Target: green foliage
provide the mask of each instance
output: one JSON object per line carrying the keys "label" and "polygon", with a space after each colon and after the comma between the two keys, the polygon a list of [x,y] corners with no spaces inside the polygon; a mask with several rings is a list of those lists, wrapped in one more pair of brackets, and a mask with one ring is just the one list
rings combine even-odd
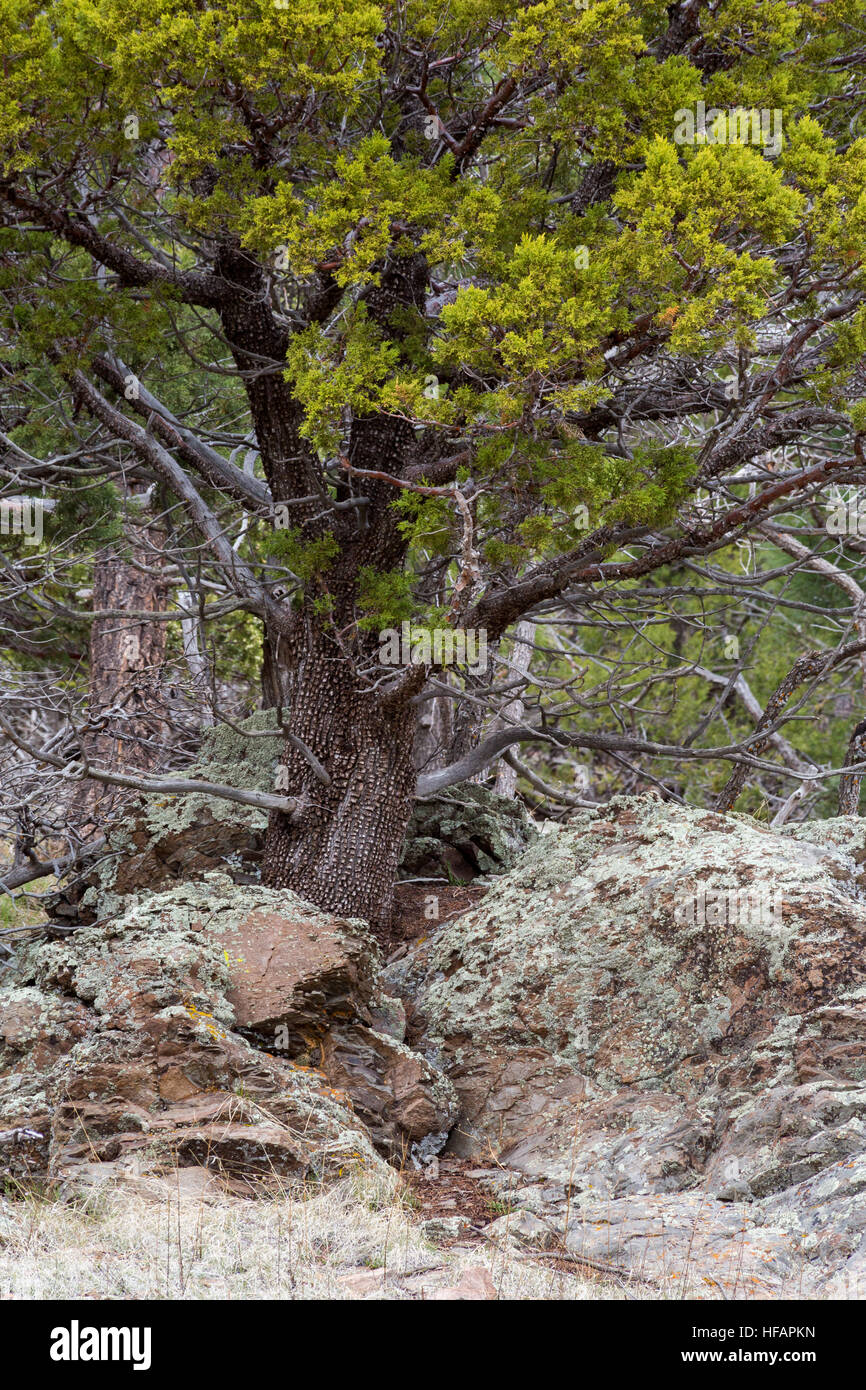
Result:
{"label": "green foliage", "polygon": [[[378,133],[360,141],[351,157],[339,155],[334,162],[333,177],[318,189],[312,207],[296,195],[289,184],[281,182],[273,195],[254,201],[248,209],[247,243],[270,252],[283,246],[289,268],[296,274],[308,273],[334,253],[334,248],[349,247],[345,253],[337,252],[340,263],[334,275],[340,285],[362,284],[379,279],[374,269],[392,244],[395,221],[423,232],[418,244],[434,263],[459,256],[462,246],[457,236],[447,237],[438,230],[451,213],[454,200],[452,171],[448,160],[430,171],[411,159],[395,161],[388,138]],[[415,245],[407,241],[407,250]]]}
{"label": "green foliage", "polygon": [[297,527],[274,530],[267,547],[269,558],[282,564],[305,585],[322,577],[339,553],[339,543],[333,534],[325,534],[313,540],[305,541]]}
{"label": "green foliage", "polygon": [[[69,385],[100,354],[117,355],[182,422],[234,458],[251,440],[250,403],[282,369],[292,399],[275,433],[315,464],[344,454],[355,422],[396,421],[404,432],[398,466],[459,457],[458,483],[473,482],[472,542],[481,560],[480,590],[573,555],[596,527],[666,528],[686,518],[703,443],[736,415],[737,403],[701,399],[672,424],[665,412],[632,419],[630,406],[663,377],[672,396],[732,371],[770,372],[760,330],[814,324],[814,354],[770,407],[812,404],[832,416],[832,453],[847,457],[866,416],[856,380],[866,354],[863,248],[866,243],[866,140],[853,58],[863,54],[863,0],[724,0],[697,9],[700,40],[666,52],[672,14],[663,0],[428,0],[285,0],[157,0],[0,0],[0,40],[6,57],[0,103],[1,173],[27,194],[0,233],[1,400],[26,394],[25,418],[9,412],[11,444],[39,458],[76,451],[50,524],[63,564],[15,548],[60,599],[70,584],[87,584],[96,550],[122,544],[133,510],[87,463],[92,421]],[[450,497],[387,489],[394,459],[373,451],[377,508],[389,497],[391,531],[373,552],[364,551],[367,517],[340,511],[333,473],[315,475],[323,503],[318,517],[284,532],[239,522],[239,503],[209,476],[196,484],[241,555],[268,584],[290,573],[312,622],[333,623],[338,586],[362,633],[440,612],[462,572],[465,520]],[[124,256],[200,277],[232,257],[263,272],[233,287],[239,305],[260,304],[277,322],[278,367],[254,357],[232,375],[230,319],[168,284],[120,272],[112,256],[91,255],[82,227]],[[717,661],[706,647],[715,595],[698,582],[675,614],[661,601],[642,631],[586,632],[586,681],[604,684],[611,659],[672,668],[680,660]],[[677,118],[700,102],[726,110],[780,112],[784,129],[778,152],[711,135],[678,143]],[[781,614],[745,669],[762,700],[805,641]],[[153,510],[197,565],[213,566],[188,512],[161,487]],[[663,715],[671,738],[694,728],[707,704],[706,683],[687,677]],[[230,663],[232,643],[245,673],[257,659],[254,619],[234,614],[216,640],[218,669]],[[380,304],[374,292],[422,263],[424,287],[410,303]],[[123,477],[135,449],[112,436],[98,465]],[[832,611],[840,591],[811,575],[810,600]],[[734,576],[742,556],[733,545],[712,558],[722,578]],[[682,777],[690,790],[725,774],[688,767]],[[725,705],[731,738],[749,727],[741,709]],[[760,630],[751,610],[737,630],[744,647]],[[823,728],[838,755],[841,732],[822,709]],[[606,410],[616,395],[630,405],[618,424]],[[322,307],[308,314],[306,297],[325,288]],[[603,195],[584,199],[598,174]]]}
{"label": "green foliage", "polygon": [[358,607],[363,616],[359,619],[359,627],[365,631],[376,631],[385,627],[398,627],[402,622],[411,618],[414,610],[411,575],[399,570],[380,571],[365,565],[360,571],[358,589]]}
{"label": "green foliage", "polygon": [[377,401],[377,389],[386,379],[397,358],[397,349],[383,339],[378,329],[367,319],[363,306],[359,306],[343,337],[337,341],[330,340],[318,326],[308,329],[293,338],[287,352],[287,379],[292,383],[295,396],[304,407],[305,417],[301,432],[323,453],[333,452],[339,444],[341,414],[347,406],[361,414],[373,409]]}
{"label": "green foliage", "polygon": [[76,548],[86,547],[91,553],[104,546],[112,546],[123,539],[126,523],[122,496],[114,484],[107,480],[65,490],[61,493],[51,514],[51,542],[75,538]]}
{"label": "green foliage", "polygon": [[649,443],[637,448],[631,461],[635,469],[635,481],[619,494],[619,500],[612,505],[609,514],[611,520],[626,520],[632,524],[659,525],[671,520],[679,503],[686,494],[695,470],[694,451],[682,446],[665,446]]}
{"label": "green foliage", "polygon": [[443,497],[427,497],[417,493],[405,491],[395,500],[394,507],[400,514],[399,530],[408,542],[411,551],[423,550],[426,555],[444,555],[449,553],[453,540],[454,528],[453,506]]}

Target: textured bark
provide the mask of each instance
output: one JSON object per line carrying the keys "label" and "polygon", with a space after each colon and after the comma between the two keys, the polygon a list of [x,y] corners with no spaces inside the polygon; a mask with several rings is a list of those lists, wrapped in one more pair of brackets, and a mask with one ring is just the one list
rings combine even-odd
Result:
{"label": "textured bark", "polygon": [[[418,718],[413,750],[413,763],[418,773],[436,771],[446,766],[451,760],[454,732],[453,701],[446,695],[433,694],[420,705],[420,714]],[[447,679],[444,673],[439,680]]]}
{"label": "textured bark", "polygon": [[[838,815],[859,815],[860,791],[864,773],[845,773],[840,777],[838,796]],[[861,721],[854,730],[846,754],[844,765],[848,767],[866,761],[866,721]]]}
{"label": "textured bark", "polygon": [[[151,771],[158,766],[166,727],[161,682],[166,640],[166,623],[116,617],[95,618],[90,641],[90,702],[88,727],[82,738],[84,758],[102,768]],[[160,563],[154,535],[132,527],[128,533],[128,558],[108,550],[98,557],[94,567],[93,610],[129,610],[161,612],[165,602],[165,587],[153,571]],[[80,808],[93,819],[103,820],[124,792],[92,781],[83,783]]]}
{"label": "textured bark", "polygon": [[[377,927],[389,927],[394,877],[413,800],[416,779],[412,751],[417,714],[409,699],[385,701],[360,679],[355,670],[376,657],[377,636],[357,629],[358,576],[365,565],[385,572],[400,567],[407,547],[392,506],[396,493],[389,482],[365,477],[361,490],[367,501],[362,508],[331,509],[332,500],[343,505],[356,493],[353,480],[341,480],[333,499],[314,453],[300,434],[302,412],[281,372],[262,370],[265,357],[278,367],[285,357],[288,337],[269,312],[263,270],[239,246],[226,242],[219,252],[218,271],[233,287],[220,306],[222,324],[236,364],[243,372],[258,443],[273,502],[287,505],[291,524],[305,544],[328,531],[340,544],[320,591],[313,577],[299,606],[269,616],[262,683],[265,706],[282,706],[284,727],[314,755],[330,780],[326,786],[299,749],[286,739],[278,791],[301,802],[291,821],[284,813],[272,812],[265,846],[264,879],[272,887],[290,887],[322,909],[364,917]],[[363,294],[367,313],[388,337],[399,339],[401,331],[395,310],[423,310],[429,271],[423,255],[385,257],[377,282]],[[390,416],[373,414],[352,420],[347,452],[351,467],[402,476],[414,457],[415,435],[410,424]],[[327,620],[315,611],[314,600],[326,591],[330,603]],[[322,307],[335,300],[336,288],[322,282]]]}
{"label": "textured bark", "polygon": [[280,812],[272,813],[266,840],[263,878],[269,886],[290,887],[319,907],[343,915],[361,916],[383,931],[390,926],[393,885],[405,831],[412,808],[416,777],[412,756],[416,711],[410,703],[388,705],[359,689],[354,673],[334,644],[300,621],[286,669],[290,713],[286,725],[322,762],[331,780],[327,787],[317,779],[303,755],[287,743],[282,757],[282,788],[288,796],[301,797],[303,805],[295,824]]}
{"label": "textured bark", "polygon": [[[272,501],[287,507],[291,525],[305,545],[328,532],[340,546],[321,585],[314,576],[294,610],[287,604],[268,613],[262,683],[264,705],[282,707],[284,729],[312,753],[330,781],[325,785],[299,747],[286,740],[277,791],[301,802],[292,818],[272,812],[265,847],[264,877],[268,886],[290,887],[322,909],[364,917],[377,926],[389,926],[393,880],[412,804],[416,777],[411,756],[417,714],[410,702],[383,701],[355,672],[376,657],[377,637],[357,628],[358,581],[363,566],[387,571],[400,567],[407,547],[392,506],[396,494],[390,482],[364,477],[360,490],[367,501],[358,509],[345,505],[358,493],[353,478],[340,479],[334,498],[314,452],[299,432],[304,415],[281,371],[289,338],[270,311],[263,267],[229,238],[220,246],[216,270],[230,289],[218,304],[223,330],[244,382]],[[423,312],[429,270],[424,256],[388,254],[363,297],[367,313],[386,336],[397,342],[402,332],[398,310]],[[350,467],[402,476],[414,458],[415,432],[407,422],[376,413],[352,419],[347,451]],[[319,276],[308,304],[314,315],[328,311],[340,296],[329,276]],[[328,618],[316,611],[315,600],[328,594]]]}
{"label": "textured bark", "polygon": [[[535,635],[535,624],[530,621],[523,621],[517,625],[514,638],[509,669],[509,678],[519,675],[527,675],[530,669],[533,652]],[[508,797],[514,797],[516,792],[518,772],[512,764],[500,761],[494,790],[499,794]],[[502,711],[496,727],[507,727],[523,722],[525,709],[522,694],[518,694]]]}

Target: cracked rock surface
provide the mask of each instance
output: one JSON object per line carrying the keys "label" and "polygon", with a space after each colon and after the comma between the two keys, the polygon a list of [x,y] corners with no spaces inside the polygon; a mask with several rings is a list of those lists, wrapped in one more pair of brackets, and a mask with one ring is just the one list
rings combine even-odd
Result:
{"label": "cracked rock surface", "polygon": [[453,1089],[436,1068],[375,1025],[386,1003],[376,993],[378,949],[361,921],[344,921],[320,913],[290,892],[235,885],[224,874],[210,873],[203,882],[128,898],[123,913],[103,924],[82,928],[60,941],[41,941],[22,952],[0,995],[0,1161],[12,1176],[66,1175],[75,1165],[140,1159],[208,1165],[249,1175],[329,1176],[356,1162],[375,1168],[435,1132],[445,1137],[457,1113]]}
{"label": "cracked rock surface", "polygon": [[386,971],[388,989],[404,998],[411,1042],[452,1078],[462,1111],[449,1147],[504,1166],[504,1186],[560,1190],[561,1200],[536,1200],[535,1210],[574,1252],[617,1259],[643,1275],[691,1259],[756,1297],[818,1286],[850,1287],[866,1273],[866,1201],[863,1196],[866,1151],[866,907],[859,882],[863,824],[847,817],[781,835],[747,818],[675,806],[647,798],[618,798],[598,810],[577,812],[559,831],[543,837],[473,910],[414,945]]}

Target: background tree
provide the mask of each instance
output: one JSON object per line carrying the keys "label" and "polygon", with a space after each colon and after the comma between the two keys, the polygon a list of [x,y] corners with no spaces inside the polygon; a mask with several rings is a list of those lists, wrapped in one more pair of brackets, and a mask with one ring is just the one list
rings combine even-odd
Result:
{"label": "background tree", "polygon": [[[760,666],[759,638],[792,665],[815,645],[790,614],[822,614],[820,654],[804,666],[807,701],[860,655],[850,553],[825,560],[826,504],[862,479],[865,186],[862,4],[592,3],[304,4],[1,0],[6,79],[0,109],[6,496],[92,492],[104,525],[108,496],[150,488],[153,521],[165,530],[166,619],[195,611],[222,651],[248,660],[250,620],[260,624],[267,701],[282,703],[284,795],[273,802],[264,874],[326,907],[385,921],[404,829],[415,792],[434,792],[506,755],[528,785],[555,797],[566,750],[593,750],[603,771],[600,789],[661,783],[671,795],[721,796],[731,766],[768,774],[779,811],[790,799],[764,746],[805,786],[832,774],[782,736],[784,673]],[[69,604],[81,556],[52,531],[9,581],[4,621],[18,635],[102,620]],[[487,670],[442,679],[433,660],[394,670],[379,661],[381,631],[400,625],[483,631],[493,656]],[[416,783],[417,719],[433,694],[458,705],[450,759]],[[496,646],[522,618],[536,622],[533,659],[524,665]],[[57,756],[3,716],[15,758]],[[680,142],[699,101],[722,114],[693,144]],[[536,771],[512,752],[519,742],[549,749]],[[221,716],[217,668],[210,702]]]}

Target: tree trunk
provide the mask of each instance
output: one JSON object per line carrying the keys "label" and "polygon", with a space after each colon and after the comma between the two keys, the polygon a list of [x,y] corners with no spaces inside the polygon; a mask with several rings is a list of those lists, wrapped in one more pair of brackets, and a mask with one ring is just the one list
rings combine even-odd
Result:
{"label": "tree trunk", "polygon": [[[377,637],[357,629],[359,577],[365,568],[384,574],[402,567],[407,548],[389,477],[400,476],[416,451],[413,425],[394,414],[353,415],[345,462],[363,475],[363,507],[323,516],[323,506],[351,501],[354,478],[341,476],[332,499],[322,466],[301,431],[305,412],[281,370],[262,371],[266,356],[277,367],[285,363],[289,336],[270,311],[266,272],[236,241],[224,240],[215,269],[238,290],[220,308],[223,327],[237,367],[243,372],[257,441],[274,504],[283,503],[305,545],[327,535],[337,540],[339,553],[328,566],[325,586],[311,578],[300,607],[270,620],[263,674],[263,700],[288,709],[287,730],[297,741],[286,740],[278,788],[302,803],[292,817],[274,812],[266,836],[264,878],[271,887],[290,887],[323,909],[364,917],[376,927],[389,928],[394,878],[416,786],[412,750],[417,715],[410,698],[386,700],[362,681],[355,670],[376,660]],[[362,300],[370,319],[389,341],[399,341],[408,332],[397,311],[424,312],[429,270],[424,254],[399,255],[395,248],[377,267],[376,283],[364,289]],[[316,315],[336,306],[341,292],[335,281],[308,305]],[[327,773],[327,786],[301,751],[304,745]],[[314,605],[325,597],[329,613],[327,623]]]}
{"label": "tree trunk", "polygon": [[[523,620],[517,626],[513,642],[508,675],[512,678],[517,675],[523,676],[529,674],[534,648],[536,626],[534,622]],[[518,774],[515,767],[500,761],[494,790],[499,794],[511,798],[515,798]],[[524,716],[524,702],[521,694],[519,694],[502,709],[494,728],[501,728],[519,724]]]}
{"label": "tree trunk", "polygon": [[210,664],[206,653],[201,620],[194,596],[187,590],[179,590],[177,596],[178,607],[186,614],[181,620],[181,633],[184,658],[190,674],[201,712],[201,727],[206,728],[212,727],[214,723],[212,699]]}
{"label": "tree trunk", "polygon": [[274,887],[289,887],[319,907],[343,915],[362,917],[384,932],[390,928],[394,879],[413,802],[416,777],[412,754],[417,714],[410,701],[388,704],[359,687],[350,665],[323,634],[307,630],[304,643],[284,667],[290,708],[285,727],[309,749],[325,768],[331,785],[324,785],[300,750],[286,742],[278,785],[288,796],[300,796],[304,807],[293,821],[279,811],[272,813],[265,845],[264,882]]}
{"label": "tree trunk", "polygon": [[[428,693],[428,698],[420,705],[413,751],[413,763],[417,773],[432,772],[445,767],[450,760],[454,734],[453,701],[446,695]],[[440,681],[447,681],[447,671],[439,676]]]}
{"label": "tree trunk", "polygon": [[[863,773],[846,773],[840,777],[838,795],[837,815],[859,815],[860,793]],[[866,756],[866,721],[861,721],[855,728],[851,737],[843,764],[846,768],[862,762]]]}
{"label": "tree trunk", "polygon": [[[85,759],[103,768],[150,771],[159,765],[166,729],[166,717],[161,688],[166,638],[166,623],[106,616],[94,620],[91,631],[89,720],[81,740]],[[130,527],[128,559],[108,550],[97,557],[94,566],[92,606],[94,610],[133,610],[159,612],[164,608],[165,587],[157,575],[161,558],[157,547],[159,536]],[[94,825],[103,821],[124,793],[94,781],[85,781],[77,808]]]}

